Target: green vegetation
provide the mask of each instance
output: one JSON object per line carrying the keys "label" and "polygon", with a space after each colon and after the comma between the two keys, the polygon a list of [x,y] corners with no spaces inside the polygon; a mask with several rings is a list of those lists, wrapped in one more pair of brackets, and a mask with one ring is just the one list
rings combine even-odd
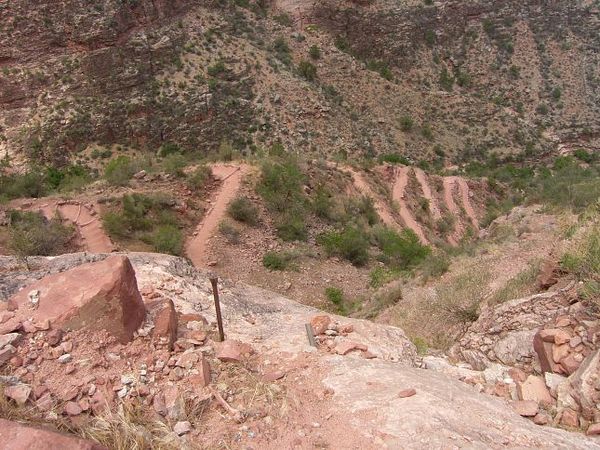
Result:
{"label": "green vegetation", "polygon": [[379,156],[379,161],[394,164],[410,165],[410,161],[404,156],[400,154],[396,153],[387,153],[389,154],[384,154]]}
{"label": "green vegetation", "polygon": [[392,281],[397,279],[402,275],[402,271],[398,269],[379,266],[372,270],[369,275],[370,279],[369,285],[374,288],[379,288]]}
{"label": "green vegetation", "polygon": [[421,244],[417,235],[410,229],[404,229],[399,233],[387,227],[379,226],[374,228],[373,233],[373,239],[378,248],[381,250],[380,260],[393,267],[404,270],[414,268],[430,254],[431,250],[430,248]]}
{"label": "green vegetation", "polygon": [[47,220],[40,214],[31,212],[10,211],[9,220],[9,240],[8,244],[11,250],[20,256],[42,255],[46,256],[60,254],[68,252],[69,248],[69,244],[74,234],[74,230],[70,227],[64,226],[59,219]]}
{"label": "green vegetation", "polygon": [[393,75],[389,66],[386,62],[379,60],[371,60],[367,62],[367,68],[372,71],[378,72],[381,77],[389,81],[393,80]]}
{"label": "green vegetation", "polygon": [[443,68],[441,72],[440,71],[439,82],[440,84],[443,89],[449,92],[453,90],[453,85],[455,80],[453,76],[451,75],[450,74],[446,68]]}
{"label": "green vegetation", "polygon": [[368,262],[369,256],[369,241],[367,233],[358,227],[348,226],[341,231],[332,231],[324,233],[318,237],[318,243],[324,247],[328,256],[339,256],[349,261],[356,266],[363,266]]}
{"label": "green vegetation", "polygon": [[593,301],[596,306],[600,308],[600,226],[598,222],[597,211],[595,221],[589,227],[583,237],[573,244],[572,248],[561,257],[561,267],[565,270],[574,274],[582,284],[580,291],[581,295],[586,299]]}
{"label": "green vegetation", "polygon": [[181,254],[182,249],[183,237],[177,215],[172,209],[174,203],[170,198],[159,195],[150,196],[139,194],[132,194],[123,196],[117,209],[106,213],[102,217],[105,230],[113,239],[125,241],[140,240],[152,246],[155,251],[177,255]]}
{"label": "green vegetation", "polygon": [[317,76],[317,70],[316,66],[309,62],[305,60],[301,60],[298,65],[298,73],[304,78],[309,81],[314,81]]}
{"label": "green vegetation", "polygon": [[219,224],[219,231],[226,239],[230,244],[236,245],[240,243],[240,238],[241,236],[239,230],[227,221],[221,221]]}
{"label": "green vegetation", "polygon": [[432,252],[423,259],[420,264],[420,267],[423,278],[426,280],[430,278],[438,278],[442,275],[448,271],[450,264],[450,258],[445,254],[441,252]]}
{"label": "green vegetation", "polygon": [[321,51],[319,46],[315,44],[309,48],[309,55],[313,60],[317,60],[321,58]]}
{"label": "green vegetation", "polygon": [[405,115],[400,118],[400,124],[401,130],[406,132],[411,131],[414,125],[414,122],[411,116]]}
{"label": "green vegetation", "polygon": [[123,155],[121,155],[109,161],[105,168],[104,178],[112,185],[119,186],[126,186],[135,172],[134,166],[130,158]]}
{"label": "green vegetation", "polygon": [[254,205],[248,198],[244,197],[237,197],[229,203],[227,208],[227,212],[234,220],[248,224],[253,226],[258,223],[258,210]]}
{"label": "green vegetation", "polygon": [[276,38],[272,45],[272,51],[274,52],[277,59],[287,66],[291,64],[292,60],[291,55],[291,51],[285,39],[281,36]]}
{"label": "green vegetation", "polygon": [[523,297],[534,293],[536,289],[536,280],[540,271],[540,261],[537,260],[530,263],[529,267],[524,270],[508,281],[502,288],[495,292],[488,301],[488,305],[493,306],[504,302],[510,300]]}
{"label": "green vegetation", "polygon": [[209,166],[204,165],[200,165],[191,173],[187,176],[186,183],[187,186],[190,190],[195,192],[199,191],[205,187],[207,183],[211,180],[212,176],[212,172]]}
{"label": "green vegetation", "polygon": [[342,289],[335,287],[326,287],[325,290],[325,296],[334,306],[336,313],[342,315],[347,315],[351,313],[353,307],[347,300]]}
{"label": "green vegetation", "polygon": [[297,255],[291,252],[286,251],[276,252],[272,251],[266,253],[263,257],[262,261],[265,268],[272,270],[285,270],[293,268],[293,262],[297,257]]}
{"label": "green vegetation", "polygon": [[262,164],[261,178],[257,186],[257,191],[265,202],[269,210],[276,214],[275,224],[279,237],[286,241],[305,240],[307,236],[306,226],[304,220],[306,210],[307,200],[302,190],[304,177],[296,161],[291,158],[283,158],[278,160],[268,161]]}
{"label": "green vegetation", "polygon": [[177,177],[181,178],[185,176],[183,169],[187,166],[187,159],[180,153],[171,153],[165,156],[161,164],[164,171],[169,174]]}

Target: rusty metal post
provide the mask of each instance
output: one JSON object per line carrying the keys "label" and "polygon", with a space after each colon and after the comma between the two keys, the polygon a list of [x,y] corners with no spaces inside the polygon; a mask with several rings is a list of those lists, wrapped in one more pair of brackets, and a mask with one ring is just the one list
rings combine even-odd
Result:
{"label": "rusty metal post", "polygon": [[210,280],[212,286],[215,305],[217,323],[218,327],[219,337],[219,341],[222,342],[224,341],[224,333],[221,312],[220,303],[218,289],[218,277],[211,277]]}
{"label": "rusty metal post", "polygon": [[306,323],[305,326],[306,331],[309,343],[312,347],[317,347],[316,340],[315,342],[314,332],[312,327],[310,323]]}

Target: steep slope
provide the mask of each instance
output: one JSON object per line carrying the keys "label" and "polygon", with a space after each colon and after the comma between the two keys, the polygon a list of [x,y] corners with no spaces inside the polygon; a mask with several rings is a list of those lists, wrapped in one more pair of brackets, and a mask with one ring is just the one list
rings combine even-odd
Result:
{"label": "steep slope", "polygon": [[466,4],[446,1],[427,6],[415,1],[399,5],[381,0],[369,4],[329,1],[313,5],[306,1],[274,3],[293,15],[288,17],[260,2],[241,7],[231,2],[125,2],[110,0],[97,7],[75,0],[59,3],[16,0],[0,7],[0,64],[0,152],[18,159],[25,155],[36,160],[61,164],[90,143],[124,145],[153,151],[168,142],[204,155],[216,152],[220,142],[228,141],[242,153],[254,153],[260,145],[280,141],[291,151],[326,156],[370,157],[377,154],[401,153],[415,160],[435,161],[484,159],[494,153],[536,157],[556,149],[555,141],[597,147],[598,127],[598,9],[591,2],[557,2],[541,7],[537,2],[479,1]]}

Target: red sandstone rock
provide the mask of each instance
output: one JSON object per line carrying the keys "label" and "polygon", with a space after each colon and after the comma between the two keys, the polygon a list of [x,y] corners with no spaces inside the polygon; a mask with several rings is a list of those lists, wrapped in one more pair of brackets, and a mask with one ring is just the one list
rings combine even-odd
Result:
{"label": "red sandstone rock", "polygon": [[546,413],[537,413],[533,419],[533,422],[538,425],[545,425],[549,423],[550,419]]}
{"label": "red sandstone rock", "polygon": [[50,449],[73,450],[107,450],[107,448],[96,443],[72,436],[65,435],[51,431],[23,425],[16,422],[0,419],[0,442],[4,444],[9,443],[8,447],[2,447],[12,450],[46,450]]}
{"label": "red sandstone rock", "polygon": [[579,425],[578,416],[577,412],[574,411],[570,409],[565,409],[562,413],[560,423],[565,426],[573,428],[577,428]]}
{"label": "red sandstone rock", "polygon": [[600,435],[600,423],[594,423],[596,424],[591,424],[588,428],[586,432],[587,435]]}
{"label": "red sandstone rock", "polygon": [[174,343],[177,339],[178,320],[173,301],[169,299],[164,301],[161,305],[157,307],[158,311],[156,313],[154,321],[155,328],[153,330],[153,336],[161,338],[166,338],[169,347],[172,351]]}
{"label": "red sandstone rock", "polygon": [[531,417],[535,416],[538,412],[539,407],[537,402],[530,400],[522,400],[518,401],[513,401],[511,404],[514,410],[520,415],[526,417]]}
{"label": "red sandstone rock", "polygon": [[543,336],[541,331],[534,336],[533,345],[534,349],[537,354],[539,359],[542,372],[556,372],[557,364],[553,362],[552,353],[552,344],[543,340]]}
{"label": "red sandstone rock", "polygon": [[335,352],[341,355],[345,355],[354,350],[367,351],[367,347],[362,344],[350,341],[342,341],[335,346]]}
{"label": "red sandstone rock", "polygon": [[531,400],[536,402],[539,404],[549,405],[553,403],[553,400],[544,380],[540,377],[530,375],[525,382],[517,383],[517,392],[521,400]]}
{"label": "red sandstone rock", "polygon": [[569,354],[569,346],[566,344],[559,345],[555,344],[552,347],[552,356],[554,363],[558,363]]}
{"label": "red sandstone rock", "polygon": [[570,354],[564,358],[560,361],[560,365],[564,368],[565,372],[569,375],[573,374],[579,367],[581,365],[581,361],[577,361],[574,356],[573,354]]}
{"label": "red sandstone rock", "polygon": [[31,394],[32,389],[29,385],[20,383],[15,385],[4,387],[4,395],[13,400],[19,405],[25,404],[28,400]]}
{"label": "red sandstone rock", "polygon": [[400,391],[397,396],[399,398],[405,398],[410,397],[416,395],[416,390],[413,388],[408,388]]}
{"label": "red sandstone rock", "polygon": [[220,360],[226,362],[237,362],[242,360],[245,356],[253,353],[253,349],[250,345],[234,340],[226,340],[220,344],[216,353],[216,357]]}
{"label": "red sandstone rock", "polygon": [[559,330],[554,337],[554,343],[558,345],[564,344],[570,341],[571,337],[572,337],[570,333],[565,330]]}
{"label": "red sandstone rock", "polygon": [[543,265],[538,276],[537,281],[540,290],[546,290],[558,282],[558,278],[557,275],[559,268],[556,262],[548,260],[543,263]]}
{"label": "red sandstone rock", "polygon": [[70,401],[65,404],[64,409],[64,413],[70,416],[77,416],[81,414],[82,410],[78,403],[71,401]]}
{"label": "red sandstone rock", "polygon": [[331,321],[330,317],[326,315],[319,315],[313,317],[310,322],[312,328],[315,335],[319,335],[325,333]]}
{"label": "red sandstone rock", "polygon": [[[102,261],[83,265],[61,273],[50,275],[20,291],[9,300],[18,307],[15,315],[32,317],[34,321],[49,319],[53,327],[65,330],[75,330],[86,327],[93,330],[105,329],[123,342],[131,341],[134,332],[141,324],[145,316],[145,308],[138,289],[134,270],[126,256],[112,256]],[[36,289],[41,293],[37,309],[31,310],[28,293]]]}
{"label": "red sandstone rock", "polygon": [[262,377],[264,381],[268,382],[272,382],[282,378],[285,376],[285,372],[279,370],[275,370],[273,371],[269,371],[264,373]]}

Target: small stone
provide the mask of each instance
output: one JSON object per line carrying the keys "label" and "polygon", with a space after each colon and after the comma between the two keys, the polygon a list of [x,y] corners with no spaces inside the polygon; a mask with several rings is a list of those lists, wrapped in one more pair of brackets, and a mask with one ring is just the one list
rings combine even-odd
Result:
{"label": "small stone", "polygon": [[568,317],[564,317],[558,319],[555,324],[558,328],[566,327],[570,325],[570,320]]}
{"label": "small stone", "polygon": [[416,390],[413,388],[407,388],[409,389],[404,389],[399,392],[397,396],[399,398],[407,398],[416,395]]}
{"label": "small stone", "polygon": [[319,315],[314,317],[309,321],[315,335],[323,334],[326,330],[331,321],[330,317],[326,315]]}
{"label": "small stone", "polygon": [[565,409],[562,413],[560,423],[565,426],[568,427],[573,428],[577,428],[579,425],[578,416],[577,412],[574,411],[570,409]]}
{"label": "small stone", "polygon": [[4,387],[4,395],[13,400],[19,405],[25,404],[31,395],[32,389],[29,385],[21,383]]}
{"label": "small stone", "polygon": [[560,361],[560,364],[564,369],[568,375],[570,375],[574,373],[577,369],[580,366],[581,362],[576,360],[573,354],[570,354]]}
{"label": "small stone", "polygon": [[21,336],[21,334],[17,333],[10,333],[0,336],[0,349],[4,348],[5,346],[15,344],[20,340]]}
{"label": "small stone", "polygon": [[600,423],[594,423],[589,426],[586,432],[587,435],[600,435]]}
{"label": "small stone", "polygon": [[569,347],[574,348],[578,346],[582,343],[582,339],[581,337],[577,335],[570,339],[569,343]]}
{"label": "small stone", "polygon": [[174,432],[179,436],[185,435],[191,431],[191,425],[189,421],[180,421],[175,424],[175,425],[173,429]]}
{"label": "small stone", "polygon": [[126,385],[130,385],[134,383],[135,379],[133,376],[134,375],[122,375],[121,378],[121,384]]}
{"label": "small stone", "polygon": [[284,377],[285,376],[285,372],[278,370],[273,371],[265,372],[262,377],[265,382],[272,382],[280,379]]}
{"label": "small stone", "polygon": [[37,290],[33,290],[28,293],[28,299],[31,307],[34,309],[38,307],[40,299],[40,291],[36,289]]}
{"label": "small stone", "polygon": [[558,330],[554,337],[554,343],[558,345],[561,345],[566,343],[570,341],[571,337],[570,333],[564,330]]}
{"label": "small stone", "polygon": [[64,409],[64,413],[70,416],[77,416],[81,414],[82,410],[78,403],[71,401],[70,401],[65,404]]}
{"label": "small stone", "polygon": [[72,361],[72,357],[71,354],[67,354],[69,353],[61,355],[58,359],[58,362],[62,364],[64,364],[68,363]]}
{"label": "small stone", "polygon": [[253,350],[251,346],[247,344],[234,340],[228,339],[221,343],[216,353],[216,357],[220,360],[226,362],[238,362],[242,360],[244,356],[252,354]]}
{"label": "small stone", "polygon": [[545,382],[541,377],[530,375],[524,383],[517,383],[517,390],[520,400],[532,400],[541,404],[550,405],[553,401]]}
{"label": "small stone", "polygon": [[511,404],[514,410],[520,415],[524,417],[532,417],[537,415],[539,407],[536,401],[530,400],[520,400],[518,401],[513,401]]}
{"label": "small stone", "polygon": [[65,353],[70,353],[73,349],[73,344],[71,341],[61,342],[60,346]]}
{"label": "small stone", "polygon": [[538,425],[544,425],[548,424],[550,419],[549,418],[547,414],[542,413],[537,413],[533,419],[533,422]]}
{"label": "small stone", "polygon": [[126,397],[129,391],[127,386],[123,386],[120,390],[117,391],[117,394],[119,398],[123,398]]}

